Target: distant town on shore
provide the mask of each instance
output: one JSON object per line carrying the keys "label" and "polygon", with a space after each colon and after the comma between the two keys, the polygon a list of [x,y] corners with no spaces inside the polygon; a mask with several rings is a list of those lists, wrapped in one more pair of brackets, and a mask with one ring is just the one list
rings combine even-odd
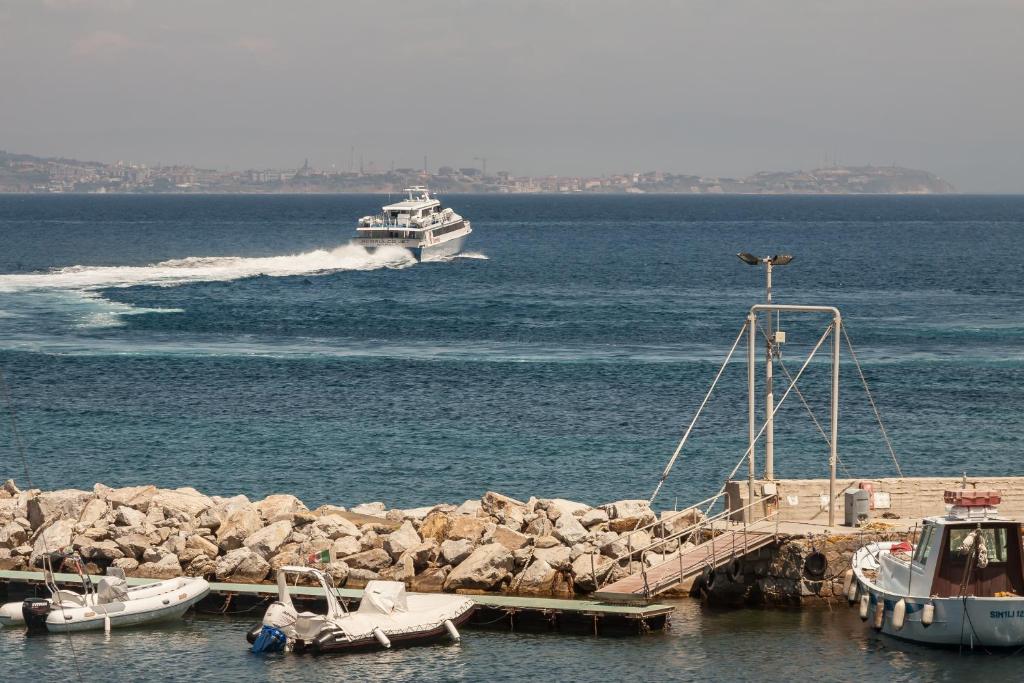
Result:
{"label": "distant town on shore", "polygon": [[951,184],[930,172],[893,166],[832,166],[806,171],[764,171],[745,178],[714,177],[655,171],[596,176],[516,176],[504,171],[488,173],[486,167],[440,167],[434,170],[406,168],[377,169],[372,165],[346,170],[312,168],[307,161],[295,169],[252,169],[241,171],[226,171],[187,166],[150,166],[129,162],[106,163],[60,158],[46,158],[0,150],[0,193],[194,193],[198,194],[317,193],[378,193],[399,192],[406,187],[422,184],[439,193],[638,193],[715,194],[940,194],[957,192]]}

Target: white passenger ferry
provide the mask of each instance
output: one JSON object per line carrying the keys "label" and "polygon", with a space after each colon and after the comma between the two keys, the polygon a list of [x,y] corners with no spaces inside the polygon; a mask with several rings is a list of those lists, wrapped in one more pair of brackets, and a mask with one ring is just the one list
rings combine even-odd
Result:
{"label": "white passenger ferry", "polygon": [[355,242],[371,251],[382,246],[397,246],[409,250],[418,261],[434,260],[455,255],[460,252],[466,239],[472,231],[469,221],[464,219],[450,208],[443,208],[439,200],[431,196],[426,187],[416,186],[405,190],[408,194],[407,199],[397,203],[384,206],[382,215],[365,216],[359,220]]}

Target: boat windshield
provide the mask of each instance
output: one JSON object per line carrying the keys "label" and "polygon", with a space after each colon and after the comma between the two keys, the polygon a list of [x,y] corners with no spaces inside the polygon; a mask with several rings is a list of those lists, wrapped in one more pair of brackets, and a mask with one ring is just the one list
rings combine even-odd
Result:
{"label": "boat windshield", "polygon": [[930,553],[935,528],[935,524],[927,524],[924,528],[920,539],[917,545],[913,559],[914,562],[922,565],[926,563]]}

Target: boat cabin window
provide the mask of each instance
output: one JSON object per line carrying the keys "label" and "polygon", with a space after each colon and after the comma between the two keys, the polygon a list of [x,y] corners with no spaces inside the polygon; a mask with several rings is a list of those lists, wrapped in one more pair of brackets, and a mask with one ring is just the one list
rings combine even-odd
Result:
{"label": "boat cabin window", "polygon": [[917,545],[913,559],[914,562],[922,565],[926,563],[929,555],[935,528],[935,524],[927,524],[924,528],[920,539]]}
{"label": "boat cabin window", "polygon": [[[995,562],[1002,563],[1007,562],[1007,531],[1005,527],[996,528],[982,528],[982,536],[986,546],[989,563]],[[949,537],[949,551],[955,553],[959,553],[964,540],[974,530],[969,528],[955,528],[950,530]]]}

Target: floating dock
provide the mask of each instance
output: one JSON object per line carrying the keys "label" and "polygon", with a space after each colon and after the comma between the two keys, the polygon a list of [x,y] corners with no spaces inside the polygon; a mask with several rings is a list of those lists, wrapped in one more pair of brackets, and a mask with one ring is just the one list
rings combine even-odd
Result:
{"label": "floating dock", "polygon": [[[471,595],[477,606],[470,622],[472,626],[515,631],[585,633],[596,635],[617,635],[642,634],[667,628],[674,606],[662,604],[628,605],[607,603],[594,600],[565,599],[489,594]],[[277,598],[277,586],[272,584],[247,584],[211,582],[210,594],[195,607],[199,613],[239,616],[250,613],[255,621],[262,618],[261,607]],[[43,572],[1,570],[0,575],[0,595],[7,601],[45,592]],[[298,586],[288,588],[293,598],[314,605],[323,600],[324,591],[321,587]],[[346,606],[357,604],[363,595],[362,589],[338,588],[337,595]],[[56,573],[54,577],[58,585],[73,588],[82,585],[78,574]],[[129,586],[143,585],[158,581],[155,579],[127,578]],[[91,576],[95,583],[101,576]]]}

